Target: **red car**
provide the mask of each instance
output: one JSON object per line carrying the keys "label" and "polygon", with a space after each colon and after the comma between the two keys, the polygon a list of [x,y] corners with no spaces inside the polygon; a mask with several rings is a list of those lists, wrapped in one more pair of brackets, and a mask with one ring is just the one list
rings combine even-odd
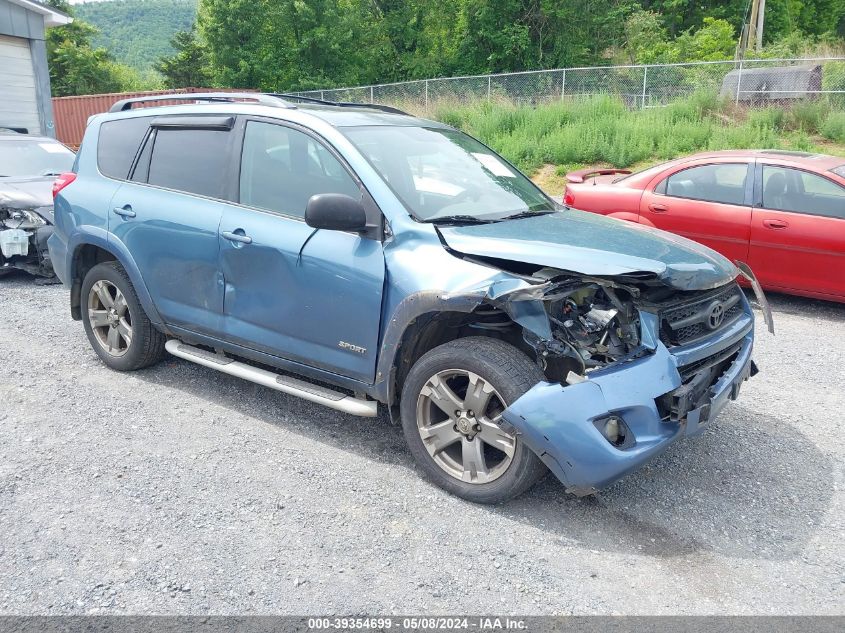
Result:
{"label": "red car", "polygon": [[564,200],[567,206],[660,228],[703,243],[731,259],[748,263],[764,287],[775,291],[845,302],[845,158],[777,150],[705,152],[671,161],[634,174],[618,169],[591,169],[568,173]]}

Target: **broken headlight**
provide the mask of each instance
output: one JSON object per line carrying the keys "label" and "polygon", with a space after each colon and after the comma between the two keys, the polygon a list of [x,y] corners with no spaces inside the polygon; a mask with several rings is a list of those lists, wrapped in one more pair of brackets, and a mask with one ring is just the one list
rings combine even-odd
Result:
{"label": "broken headlight", "polygon": [[30,230],[38,228],[47,224],[46,220],[42,216],[35,212],[27,209],[0,209],[0,228]]}

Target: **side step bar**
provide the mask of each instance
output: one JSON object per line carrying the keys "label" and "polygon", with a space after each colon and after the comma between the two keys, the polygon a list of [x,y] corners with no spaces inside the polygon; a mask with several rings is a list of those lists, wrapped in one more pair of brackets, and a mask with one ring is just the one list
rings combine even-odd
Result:
{"label": "side step bar", "polygon": [[165,348],[170,354],[206,367],[274,389],[337,410],[353,415],[374,418],[377,414],[377,401],[361,399],[295,378],[274,373],[239,362],[232,358],[189,345],[175,339],[171,339],[166,342]]}

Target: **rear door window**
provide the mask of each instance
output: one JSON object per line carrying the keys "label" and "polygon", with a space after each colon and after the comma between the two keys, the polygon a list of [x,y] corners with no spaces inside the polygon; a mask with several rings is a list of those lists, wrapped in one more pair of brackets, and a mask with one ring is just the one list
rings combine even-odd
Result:
{"label": "rear door window", "polygon": [[229,144],[232,133],[227,130],[205,129],[181,129],[159,128],[155,134],[147,181],[149,184],[184,192],[219,199],[226,199],[229,159]]}
{"label": "rear door window", "polygon": [[126,180],[130,168],[151,121],[151,117],[136,117],[138,118],[121,119],[104,122],[100,127],[97,150],[97,162],[100,173],[108,177],[121,180]]}
{"label": "rear door window", "polygon": [[656,192],[675,197],[737,205],[744,205],[746,196],[746,185],[748,174],[748,163],[720,163],[689,168],[672,174],[656,188]]}
{"label": "rear door window", "polygon": [[845,188],[827,178],[808,172],[796,169],[769,165],[763,165],[763,207],[767,209],[793,212],[837,218],[845,218]]}

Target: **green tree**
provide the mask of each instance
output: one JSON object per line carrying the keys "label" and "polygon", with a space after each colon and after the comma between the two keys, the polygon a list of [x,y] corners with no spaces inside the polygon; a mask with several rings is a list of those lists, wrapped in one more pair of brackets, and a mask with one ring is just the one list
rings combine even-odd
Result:
{"label": "green tree", "polygon": [[702,27],[705,17],[727,20],[738,33],[740,30],[749,0],[642,0],[639,4],[646,10],[653,11],[661,15],[671,37],[675,37],[684,32]]}
{"label": "green tree", "polygon": [[[97,33],[96,29],[83,21],[75,19],[71,24],[48,29],[46,39],[52,93],[56,96],[114,92],[130,89],[138,89],[143,82],[136,72],[129,68],[115,63],[109,52],[102,48],[93,48],[90,43],[91,37]],[[48,0],[47,4],[73,16],[72,8],[66,0]]]}
{"label": "green tree", "polygon": [[128,65],[143,73],[151,71],[160,58],[174,54],[170,39],[179,31],[188,31],[196,20],[197,0],[111,0],[103,2],[89,2],[73,5],[77,16],[96,27],[100,32],[91,38],[92,47],[104,47],[120,62]]}
{"label": "green tree", "polygon": [[196,29],[193,25],[189,31],[179,31],[171,38],[171,45],[175,52],[172,56],[162,57],[154,67],[164,78],[164,85],[171,89],[189,87],[204,87],[210,85],[211,81],[208,65],[208,58],[205,45],[197,39]]}
{"label": "green tree", "polygon": [[208,54],[213,81],[224,86],[269,89],[305,89],[333,83],[350,84],[378,81],[390,76],[390,65],[397,63],[395,50],[391,50],[381,22],[373,20],[374,5],[368,0],[215,0],[201,0],[199,15],[199,30],[208,47]]}
{"label": "green tree", "polygon": [[461,19],[461,3],[453,0],[371,0],[369,20],[370,37],[378,44],[369,51],[369,57],[381,66],[382,81],[396,81],[404,79],[424,78],[453,72],[459,44],[465,32],[464,24]]}
{"label": "green tree", "polygon": [[[205,43],[211,81],[223,86],[289,90],[372,83],[461,74],[478,74],[610,63],[620,60],[645,63],[731,59],[744,21],[747,0],[200,0],[198,24],[199,39]],[[795,46],[795,42],[832,37],[837,28],[845,29],[845,0],[768,0],[766,39]],[[188,40],[181,44],[190,51]]]}
{"label": "green tree", "polygon": [[703,26],[697,30],[691,29],[678,36],[669,48],[669,55],[670,61],[714,61],[732,59],[737,43],[733,26],[725,20],[705,16]]}
{"label": "green tree", "polygon": [[624,21],[624,50],[628,63],[655,63],[666,58],[669,47],[668,35],[660,15],[652,11],[637,9]]}

